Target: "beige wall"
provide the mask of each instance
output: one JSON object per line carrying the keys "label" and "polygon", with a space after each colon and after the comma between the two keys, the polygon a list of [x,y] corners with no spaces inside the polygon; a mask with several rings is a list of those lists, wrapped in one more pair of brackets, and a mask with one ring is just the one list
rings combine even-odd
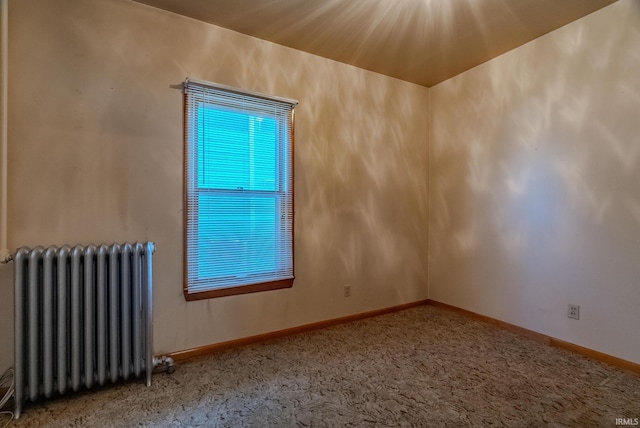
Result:
{"label": "beige wall", "polygon": [[[640,363],[640,195],[640,0],[623,0],[461,75],[431,88],[430,201],[429,297],[435,299],[628,360]],[[581,305],[581,319],[577,321],[566,318],[568,303]]]}
{"label": "beige wall", "polygon": [[[10,2],[9,247],[142,240],[155,240],[155,352],[159,354],[272,331],[427,298],[426,269],[428,195],[427,188],[428,89],[259,40],[125,0],[34,0]],[[182,294],[183,127],[181,91],[173,88],[188,76],[300,100],[296,115],[295,182],[295,286],[291,289],[186,303]],[[0,370],[12,363],[12,299],[10,267],[0,271]],[[343,284],[352,284],[352,298],[343,297]]]}

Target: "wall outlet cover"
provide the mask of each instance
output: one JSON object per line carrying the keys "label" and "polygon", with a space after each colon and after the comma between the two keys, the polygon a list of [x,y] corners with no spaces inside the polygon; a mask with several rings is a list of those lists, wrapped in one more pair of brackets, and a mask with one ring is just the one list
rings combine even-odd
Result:
{"label": "wall outlet cover", "polygon": [[580,312],[580,306],[578,305],[569,304],[568,307],[568,317],[574,319],[579,320]]}
{"label": "wall outlet cover", "polygon": [[344,287],[344,297],[350,297],[351,295],[351,285],[349,284],[345,284]]}

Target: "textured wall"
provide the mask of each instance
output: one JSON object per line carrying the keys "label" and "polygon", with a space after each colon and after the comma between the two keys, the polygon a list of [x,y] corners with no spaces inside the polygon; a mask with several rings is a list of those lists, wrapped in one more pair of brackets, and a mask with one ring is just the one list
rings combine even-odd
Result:
{"label": "textured wall", "polygon": [[[431,204],[429,264],[430,298],[496,318],[593,349],[640,363],[640,310],[640,105],[640,0],[622,0],[602,10],[450,80],[431,88],[430,200]],[[577,321],[566,318],[568,303],[581,304],[581,319]]]}
{"label": "textured wall", "polygon": [[[125,0],[32,0],[10,4],[9,247],[153,239],[157,245],[155,273],[155,351],[164,353],[267,332],[426,298],[427,188],[428,89],[259,40]],[[181,91],[171,87],[188,76],[300,100],[296,115],[295,180],[295,284],[293,289],[185,303],[182,293],[183,219],[183,185],[182,172],[183,128]],[[0,329],[0,370],[11,364],[11,329]],[[0,302],[0,322],[5,327],[12,323],[11,295]],[[1,275],[3,296],[12,292],[8,274]],[[352,297],[344,299],[342,285],[352,283]]]}

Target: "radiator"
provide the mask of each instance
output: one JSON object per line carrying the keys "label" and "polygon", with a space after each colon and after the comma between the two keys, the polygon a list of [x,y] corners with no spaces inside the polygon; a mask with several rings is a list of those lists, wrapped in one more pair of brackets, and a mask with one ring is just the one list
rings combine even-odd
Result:
{"label": "radiator", "polygon": [[153,368],[152,267],[153,242],[145,243],[79,246],[20,248],[14,256],[15,305],[15,417],[19,418],[24,403],[106,384],[146,374],[146,384],[150,385]]}

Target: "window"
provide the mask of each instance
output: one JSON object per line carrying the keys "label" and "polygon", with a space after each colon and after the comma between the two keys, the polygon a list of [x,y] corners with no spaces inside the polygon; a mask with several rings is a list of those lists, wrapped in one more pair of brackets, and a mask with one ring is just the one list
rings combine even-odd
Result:
{"label": "window", "polygon": [[220,85],[187,79],[185,83],[185,162],[186,202],[185,297],[190,300],[290,287],[293,283],[293,170],[292,164],[294,101],[246,92]]}

